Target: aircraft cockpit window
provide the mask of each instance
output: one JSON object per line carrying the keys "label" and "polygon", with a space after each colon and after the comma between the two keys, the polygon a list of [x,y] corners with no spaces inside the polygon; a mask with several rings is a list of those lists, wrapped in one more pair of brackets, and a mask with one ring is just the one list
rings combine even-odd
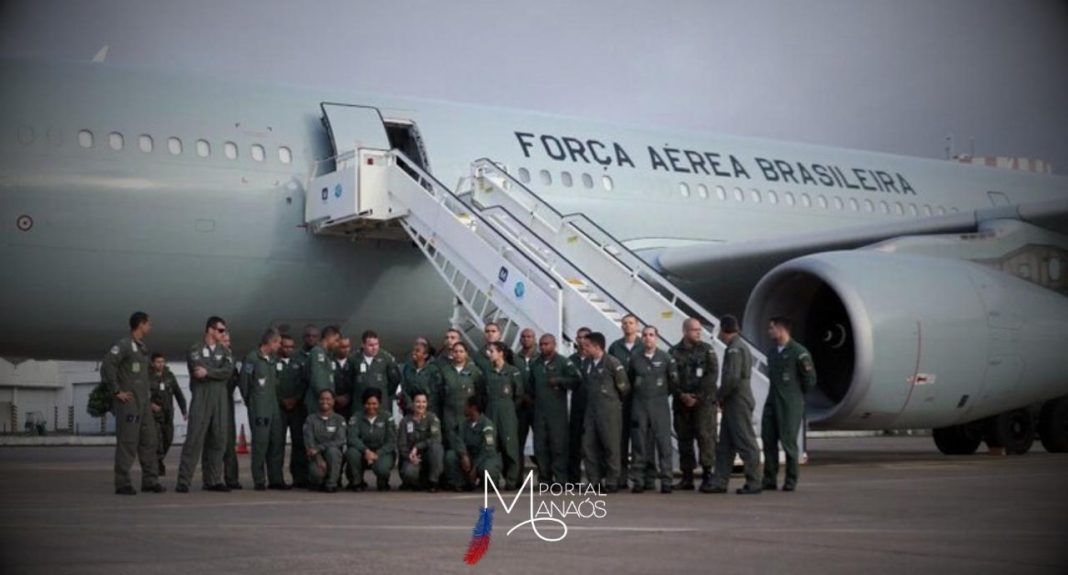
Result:
{"label": "aircraft cockpit window", "polygon": [[143,134],[139,136],[138,142],[140,150],[145,153],[149,153],[153,151],[154,143],[153,138],[149,135]]}
{"label": "aircraft cockpit window", "polygon": [[78,141],[80,146],[84,148],[90,148],[93,146],[94,140],[92,132],[88,130],[82,130],[78,132]]}
{"label": "aircraft cockpit window", "polygon": [[552,184],[552,177],[549,171],[545,170],[541,170],[539,174],[541,183],[547,186]]}
{"label": "aircraft cockpit window", "polygon": [[228,159],[232,160],[236,160],[238,156],[238,150],[237,145],[233,142],[228,141],[224,143],[224,154]]}
{"label": "aircraft cockpit window", "polygon": [[260,162],[264,161],[265,157],[265,151],[262,145],[257,144],[253,144],[250,148],[250,154],[253,160]]}
{"label": "aircraft cockpit window", "polygon": [[291,150],[287,147],[283,146],[278,148],[278,153],[279,161],[284,164],[290,164],[292,160],[292,155]]}
{"label": "aircraft cockpit window", "polygon": [[561,183],[566,187],[570,188],[573,184],[573,180],[572,176],[569,172],[565,171],[561,173]]}
{"label": "aircraft cockpit window", "polygon": [[209,142],[203,139],[199,139],[196,143],[196,152],[199,157],[206,158],[210,156],[211,151]]}
{"label": "aircraft cockpit window", "polygon": [[119,151],[123,149],[124,145],[124,138],[122,134],[117,132],[113,132],[109,134],[109,146],[112,150]]}
{"label": "aircraft cockpit window", "polygon": [[529,170],[526,168],[519,168],[518,173],[518,178],[521,183],[525,184],[530,182],[531,178]]}
{"label": "aircraft cockpit window", "polygon": [[182,142],[179,138],[175,137],[170,137],[168,140],[168,148],[169,152],[173,155],[180,155],[182,152]]}

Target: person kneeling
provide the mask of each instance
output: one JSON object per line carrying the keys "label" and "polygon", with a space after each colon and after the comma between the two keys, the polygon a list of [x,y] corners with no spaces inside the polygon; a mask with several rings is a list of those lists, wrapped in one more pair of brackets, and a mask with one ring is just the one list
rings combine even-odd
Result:
{"label": "person kneeling", "polygon": [[377,478],[377,491],[388,491],[390,487],[389,482],[396,458],[396,436],[393,421],[384,415],[380,415],[381,389],[370,387],[364,390],[361,397],[363,404],[363,414],[355,415],[349,420],[348,435],[348,447],[345,455],[348,465],[350,491],[363,491],[366,487],[363,476],[367,470],[372,470]]}
{"label": "person kneeling", "polygon": [[400,473],[402,481],[402,489],[420,489],[425,485],[429,492],[437,492],[439,481],[443,471],[444,452],[442,442],[442,429],[440,419],[433,413],[428,410],[428,397],[424,391],[419,390],[411,395],[411,413],[402,420],[400,427],[398,441],[399,452],[403,458],[400,465]]}
{"label": "person kneeling", "polygon": [[304,436],[306,451],[309,461],[309,479],[311,486],[320,488],[327,493],[336,493],[343,458],[342,451],[346,443],[346,424],[345,419],[333,411],[335,397],[333,391],[324,388],[318,395],[318,411],[307,418],[304,427]]}
{"label": "person kneeling", "polygon": [[460,429],[452,432],[459,435],[450,441],[450,449],[446,454],[445,462],[450,484],[456,491],[473,490],[487,473],[495,483],[499,480],[501,468],[501,458],[496,445],[496,431],[491,420],[483,414],[482,403],[478,396],[473,396],[466,399],[464,412],[467,420],[460,425]]}

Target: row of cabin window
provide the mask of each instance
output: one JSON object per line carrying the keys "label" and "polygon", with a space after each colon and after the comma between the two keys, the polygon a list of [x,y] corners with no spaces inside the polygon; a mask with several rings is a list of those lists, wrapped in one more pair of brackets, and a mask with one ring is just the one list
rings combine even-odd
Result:
{"label": "row of cabin window", "polygon": [[[867,198],[862,202],[856,198],[851,198],[847,201],[838,196],[832,196],[830,200],[824,194],[816,195],[815,205],[824,209],[832,207],[837,210],[845,210],[847,205],[851,212],[860,212],[862,207],[865,213],[875,213],[877,204],[872,200]],[[922,211],[924,216],[945,215],[948,210],[943,206],[933,207],[929,205],[918,206],[913,203],[905,204],[898,202],[891,204],[884,200],[878,203],[878,209],[884,214],[890,214],[892,210],[896,215],[904,216],[907,210],[910,216],[919,217]],[[733,188],[733,200],[740,202],[748,201],[758,204],[766,201],[773,205],[780,203],[779,194],[772,189],[764,193],[756,189],[750,190],[748,200],[745,192],[740,188]],[[703,184],[698,184],[692,193],[689,183],[681,182],[679,186],[680,194],[687,199],[693,196],[708,200],[711,196],[709,188]],[[552,175],[548,170],[540,170],[538,174],[539,182],[543,185],[552,185],[553,180]],[[571,172],[563,171],[560,175],[560,182],[565,188],[575,185]],[[782,204],[793,206],[799,202],[791,191],[782,192]],[[519,168],[518,172],[519,180],[525,184],[532,182],[532,176],[528,168]],[[580,177],[583,187],[591,190],[594,185],[593,177],[587,173],[581,173]],[[724,186],[715,186],[715,197],[723,202],[730,198]],[[804,207],[813,207],[813,201],[809,193],[800,193],[800,204]],[[609,192],[614,188],[614,182],[610,176],[604,174],[601,185]],[[954,207],[949,210],[955,212],[960,211]]]}
{"label": "row of cabin window", "polygon": [[[108,145],[112,150],[119,151],[125,147],[125,138],[121,132],[111,132],[108,136]],[[94,144],[94,134],[90,131],[84,129],[78,132],[78,141],[80,146],[84,148],[92,148]],[[195,150],[198,157],[206,158],[211,155],[211,145],[206,139],[198,139],[195,143]],[[168,137],[167,142],[167,149],[171,155],[181,155],[183,151],[183,141],[177,137]],[[138,138],[138,148],[145,153],[151,153],[154,148],[154,141],[151,135],[141,134]],[[223,143],[223,155],[232,161],[238,159],[238,147],[236,143],[228,141]],[[254,161],[261,162],[266,159],[266,150],[261,144],[252,144],[250,148],[250,156]],[[278,149],[278,158],[281,163],[289,165],[292,161],[292,151],[287,147],[281,145]]]}

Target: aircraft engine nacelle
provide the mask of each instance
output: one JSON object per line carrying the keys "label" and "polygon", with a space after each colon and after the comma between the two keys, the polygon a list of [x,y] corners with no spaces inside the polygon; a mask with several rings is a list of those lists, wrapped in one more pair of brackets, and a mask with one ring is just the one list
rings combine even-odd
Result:
{"label": "aircraft engine nacelle", "polygon": [[745,334],[766,350],[769,345],[767,321],[774,316],[788,316],[794,323],[794,336],[814,354],[819,388],[806,397],[808,420],[815,427],[846,429],[934,428],[963,423],[1068,393],[1068,298],[996,270],[966,261],[870,251],[818,253],[781,264],[761,279],[750,298],[745,313]]}

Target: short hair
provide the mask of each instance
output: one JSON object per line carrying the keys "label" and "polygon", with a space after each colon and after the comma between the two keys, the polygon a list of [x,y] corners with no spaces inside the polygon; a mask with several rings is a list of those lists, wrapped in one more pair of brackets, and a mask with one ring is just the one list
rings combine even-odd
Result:
{"label": "short hair", "polygon": [[160,358],[164,358],[163,354],[159,352],[155,352],[151,354],[150,361],[155,361],[155,360]]}
{"label": "short hair", "polygon": [[149,320],[148,314],[142,311],[136,311],[129,317],[129,326],[131,331],[136,329]]}
{"label": "short hair", "polygon": [[687,329],[687,327],[693,324],[696,324],[701,327],[701,323],[699,319],[694,317],[687,317],[683,322],[683,329]]}
{"label": "short hair", "polygon": [[636,323],[637,322],[640,323],[638,318],[636,315],[632,313],[627,313],[629,314],[624,315],[622,319],[623,320],[625,320],[629,318],[634,319]]}
{"label": "short hair", "polygon": [[281,340],[286,341],[284,340],[295,341],[294,337],[291,335],[287,333],[281,333],[280,336]]}
{"label": "short hair", "polygon": [[361,342],[365,342],[369,339],[379,339],[379,335],[375,331],[371,330],[367,330],[362,333],[361,338]]}
{"label": "short hair", "polygon": [[222,323],[224,324],[225,322],[222,317],[216,316],[212,316],[207,319],[205,326],[205,332],[211,329],[216,327],[216,325]]}
{"label": "short hair", "polygon": [[281,339],[281,336],[277,329],[272,327],[266,329],[262,335],[260,341],[260,345],[265,345],[269,343],[273,340],[277,338]]}
{"label": "short hair", "polygon": [[544,333],[539,339],[539,341],[550,341],[555,342],[556,338],[554,334],[548,333]]}
{"label": "short hair", "polygon": [[793,327],[793,322],[788,318],[784,316],[775,316],[769,320],[771,324],[776,325],[784,329],[788,332],[791,332]]}
{"label": "short hair", "polygon": [[321,332],[320,331],[319,327],[314,324],[306,324],[303,329],[303,333],[306,334],[313,331],[317,332]]}
{"label": "short hair", "polygon": [[724,315],[720,321],[720,331],[730,334],[739,332],[739,323],[737,318],[732,315]]}
{"label": "short hair", "polygon": [[500,326],[497,322],[494,321],[486,322],[483,329],[485,330],[491,326],[496,327],[500,330]]}
{"label": "short hair", "polygon": [[446,330],[446,334],[450,333],[454,333],[462,337],[462,332],[458,329],[454,328],[450,328]]}
{"label": "short hair", "polygon": [[484,411],[482,399],[477,395],[473,395],[466,398],[465,405],[477,408],[480,413]]}
{"label": "short hair", "polygon": [[498,352],[507,355],[508,350],[507,346],[502,343],[503,342],[492,342],[488,344],[488,347],[494,349]]}
{"label": "short hair", "polygon": [[375,387],[368,387],[362,392],[361,397],[361,403],[366,403],[369,398],[373,397],[380,402],[382,401],[382,393],[380,389]]}
{"label": "short hair", "polygon": [[339,336],[341,335],[341,331],[339,327],[335,325],[326,325],[321,331],[321,338],[324,339],[335,335]]}
{"label": "short hair", "polygon": [[576,339],[583,338],[587,336],[587,335],[593,331],[589,328],[584,326],[579,328],[576,332]]}
{"label": "short hair", "polygon": [[659,332],[658,328],[652,325],[646,325],[642,330],[643,335],[645,331],[652,330],[654,334],[658,336]]}
{"label": "short hair", "polygon": [[332,398],[336,398],[336,395],[333,390],[332,390],[328,388],[323,388],[325,389],[320,390],[316,395],[317,398],[321,398],[324,393],[328,393],[331,397]]}
{"label": "short hair", "polygon": [[603,350],[605,347],[606,342],[605,337],[602,333],[598,332],[592,332],[585,337],[585,340],[595,345],[599,348]]}

